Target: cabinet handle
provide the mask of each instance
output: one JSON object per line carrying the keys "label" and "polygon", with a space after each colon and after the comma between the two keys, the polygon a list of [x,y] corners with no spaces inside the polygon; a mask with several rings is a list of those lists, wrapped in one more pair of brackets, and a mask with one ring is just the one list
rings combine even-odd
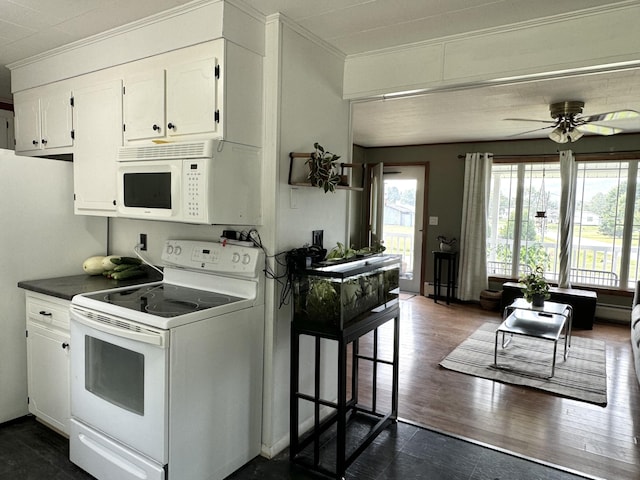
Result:
{"label": "cabinet handle", "polygon": [[159,126],[156,124],[154,124],[152,128],[155,131],[160,131],[160,126]]}
{"label": "cabinet handle", "polygon": [[43,145],[46,145],[47,144],[47,140],[46,139],[42,139],[41,141]]}
{"label": "cabinet handle", "polygon": [[65,342],[64,341],[61,345],[62,349],[65,349],[69,347],[69,343]]}
{"label": "cabinet handle", "polygon": [[43,310],[39,312],[40,315],[47,316],[52,316],[52,313],[51,312],[47,312]]}
{"label": "cabinet handle", "polygon": [[37,140],[33,140],[32,143],[34,145],[38,145],[38,141]]}
{"label": "cabinet handle", "polygon": [[171,123],[168,123],[167,128],[170,129],[175,130],[175,126],[176,127],[173,123],[169,122]]}

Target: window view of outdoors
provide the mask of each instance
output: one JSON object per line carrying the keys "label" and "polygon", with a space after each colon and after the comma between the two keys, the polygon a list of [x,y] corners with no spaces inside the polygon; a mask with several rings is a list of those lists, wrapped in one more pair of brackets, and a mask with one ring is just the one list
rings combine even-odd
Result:
{"label": "window view of outdoors", "polygon": [[402,254],[402,265],[400,274],[401,278],[412,279],[414,274],[413,269],[415,222],[416,198],[417,181],[413,179],[390,179],[384,178],[384,214],[383,237],[386,253]]}
{"label": "window view of outdoors", "polygon": [[[637,161],[625,162],[578,162],[578,169],[569,280],[574,284],[632,288],[639,272],[640,230],[640,190],[636,188],[638,177]],[[538,265],[543,266],[547,280],[557,281],[559,274],[559,241],[560,175],[558,162],[545,163],[493,164],[488,223],[488,275],[519,277]]]}

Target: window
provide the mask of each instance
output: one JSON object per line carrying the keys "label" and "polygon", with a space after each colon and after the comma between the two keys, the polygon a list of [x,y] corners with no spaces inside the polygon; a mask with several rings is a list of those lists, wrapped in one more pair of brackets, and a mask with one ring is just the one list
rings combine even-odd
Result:
{"label": "window", "polygon": [[[572,284],[609,287],[633,288],[640,273],[640,193],[636,187],[638,180],[638,160],[609,162],[581,161],[577,158],[577,170],[576,198],[573,216],[573,231],[570,267],[570,280]],[[519,277],[537,265],[543,265],[547,279],[557,281],[559,277],[559,227],[560,181],[559,162],[538,162],[527,163],[497,163],[493,164],[488,221],[488,274],[513,278]]]}

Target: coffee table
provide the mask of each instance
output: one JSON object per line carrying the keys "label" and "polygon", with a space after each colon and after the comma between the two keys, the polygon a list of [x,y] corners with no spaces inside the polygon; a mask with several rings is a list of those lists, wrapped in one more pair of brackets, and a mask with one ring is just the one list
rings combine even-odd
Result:
{"label": "coffee table", "polygon": [[[566,330],[568,325],[566,316],[564,315],[526,309],[514,308],[500,325],[496,331],[495,336],[494,359],[494,367],[499,368],[508,369],[498,364],[498,342],[500,334],[502,334],[502,349],[506,348],[513,339],[515,335],[525,336],[542,340],[553,342],[554,346],[553,351],[553,357],[551,363],[551,376],[542,376],[542,378],[550,378],[554,376],[555,371],[557,348],[558,341],[564,331],[564,357],[565,361],[567,357],[568,336]],[[540,376],[529,372],[524,372],[530,375]],[[511,367],[507,370],[513,370]]]}
{"label": "coffee table", "polygon": [[567,320],[567,326],[568,346],[571,347],[571,339],[573,320],[573,307],[569,304],[555,302],[549,301],[545,301],[542,307],[533,306],[531,302],[527,302],[524,298],[520,297],[515,299],[509,306],[505,307],[503,314],[503,320],[506,319],[511,312],[516,309],[522,309],[556,314],[565,316]]}

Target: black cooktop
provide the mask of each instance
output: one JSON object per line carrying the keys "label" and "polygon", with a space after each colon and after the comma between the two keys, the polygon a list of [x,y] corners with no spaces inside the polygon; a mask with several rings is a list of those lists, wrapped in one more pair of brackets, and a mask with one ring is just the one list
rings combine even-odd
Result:
{"label": "black cooktop", "polygon": [[214,292],[190,288],[169,284],[162,283],[157,285],[151,285],[84,295],[85,297],[130,309],[162,317],[174,317],[197,311],[206,310],[242,300],[241,298]]}

